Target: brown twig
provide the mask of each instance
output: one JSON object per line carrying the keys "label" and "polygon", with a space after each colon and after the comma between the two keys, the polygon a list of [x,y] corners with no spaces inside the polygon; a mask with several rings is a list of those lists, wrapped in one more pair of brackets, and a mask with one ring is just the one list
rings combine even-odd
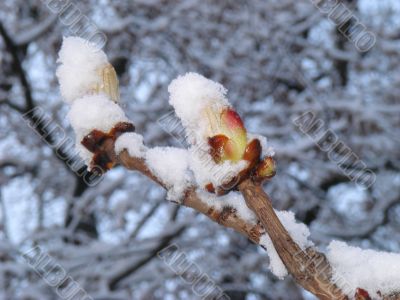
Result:
{"label": "brown twig", "polygon": [[[247,237],[255,243],[259,243],[261,235],[267,232],[271,239],[276,250],[284,264],[297,283],[315,295],[320,299],[325,300],[344,300],[349,298],[331,281],[331,274],[332,270],[330,265],[324,254],[319,252],[313,248],[309,248],[302,250],[294,241],[280,221],[275,212],[268,196],[264,191],[260,184],[253,181],[251,178],[245,180],[239,185],[239,189],[243,195],[248,206],[257,216],[259,220],[256,224],[251,223],[242,218],[233,209],[225,211],[216,211],[213,207],[201,200],[200,196],[196,193],[196,187],[192,187],[188,188],[180,204],[189,207],[207,216],[214,221],[222,225],[233,229]],[[117,157],[114,152],[113,142],[107,141],[105,144],[105,149],[110,157],[116,162],[128,169],[138,171],[160,185],[165,188],[165,184],[151,172],[142,158],[131,157],[126,150],[122,151]],[[382,299],[400,300],[400,295],[394,294],[390,296],[382,296]]]}
{"label": "brown twig", "polygon": [[272,206],[270,199],[259,184],[254,183],[251,179],[247,179],[238,186],[243,195],[249,208],[255,213],[261,222],[272,241],[276,250],[289,272],[300,285],[318,297],[323,300],[336,299],[347,299],[346,295],[331,282],[331,268],[324,254],[318,252],[313,249],[302,250],[293,240],[278,218]]}
{"label": "brown twig", "polygon": [[[194,187],[188,189],[181,204],[191,208],[207,216],[214,221],[226,227],[232,228],[247,237],[255,243],[259,243],[261,235],[267,231],[273,242],[284,263],[297,282],[302,286],[322,299],[346,299],[345,295],[333,284],[329,281],[330,277],[330,267],[323,254],[317,252],[312,250],[302,251],[299,247],[292,239],[277,217],[267,196],[261,187],[249,179],[240,184],[240,189],[244,196],[249,206],[257,215],[260,221],[255,225],[250,223],[243,219],[232,210],[227,212],[218,212],[201,200]],[[127,169],[139,171],[140,172],[160,185],[166,187],[149,169],[143,159],[131,157],[126,150],[122,152],[116,157],[110,144],[108,151],[112,152],[111,156]]]}

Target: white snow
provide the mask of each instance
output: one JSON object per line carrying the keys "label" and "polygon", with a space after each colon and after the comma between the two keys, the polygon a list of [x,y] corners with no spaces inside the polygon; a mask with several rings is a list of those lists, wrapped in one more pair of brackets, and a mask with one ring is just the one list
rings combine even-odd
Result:
{"label": "white snow", "polygon": [[106,132],[113,128],[118,122],[129,122],[129,119],[125,115],[123,111],[119,106],[119,105],[111,101],[104,95],[88,95],[74,101],[68,114],[68,118],[77,135],[82,137],[94,129],[97,129]]}
{"label": "white snow", "polygon": [[204,188],[208,183],[212,183],[214,187],[220,186],[224,183],[227,183],[233,178],[242,170],[248,165],[248,162],[244,160],[234,163],[230,161],[225,161],[220,164],[215,163],[209,153],[196,146],[192,146],[189,150],[190,156],[189,158],[190,168],[193,171],[196,182],[199,187],[204,189]]}
{"label": "white snow", "polygon": [[279,256],[268,234],[263,234],[260,238],[259,244],[265,247],[266,250],[269,258],[270,263],[269,267],[272,273],[280,279],[282,280],[284,277],[288,275],[288,272],[285,266]]}
{"label": "white snow", "polygon": [[357,288],[361,288],[367,291],[372,298],[378,298],[378,291],[385,296],[400,290],[400,254],[370,250],[364,250],[358,247],[350,246],[343,242],[337,241],[332,241],[328,248],[327,257],[333,269],[333,282],[347,294],[353,296]]}
{"label": "white snow", "polygon": [[98,71],[103,67],[108,64],[107,56],[103,51],[99,50],[97,46],[79,37],[64,37],[61,49],[59,54],[58,62],[62,64],[57,68],[56,74],[59,80],[61,93],[66,102],[70,103],[83,96],[91,93],[93,89],[97,84],[101,84],[102,79]]}
{"label": "white snow", "polygon": [[108,132],[119,122],[130,122],[120,107],[115,103],[109,100],[105,95],[100,94],[98,95],[88,95],[78,99],[73,102],[67,116],[76,136],[76,148],[81,156],[88,165],[92,157],[92,153],[83,146],[81,144],[83,137],[88,134],[94,129],[100,130],[104,132]]}
{"label": "white snow", "polygon": [[290,235],[293,239],[299,246],[303,250],[313,245],[312,241],[308,239],[310,235],[309,228],[304,224],[296,221],[294,212],[288,211],[279,211],[275,210],[276,213],[279,219]]}
{"label": "white snow", "polygon": [[168,190],[167,199],[173,201],[179,201],[184,195],[185,190],[190,186],[192,177],[188,167],[188,152],[186,149],[182,149],[170,147],[157,147],[146,150],[145,158],[146,162],[149,168],[166,186]]}
{"label": "white snow", "polygon": [[127,132],[118,137],[115,143],[115,152],[118,156],[122,151],[126,149],[128,151],[129,155],[133,157],[144,158],[145,154],[147,150],[143,143],[143,136],[139,134],[132,132]]}
{"label": "white snow", "polygon": [[[197,193],[200,199],[210,207],[212,207],[217,211],[221,212],[224,207],[231,207],[235,209],[237,215],[245,221],[251,224],[256,224],[258,220],[256,216],[251,209],[249,209],[241,193],[233,191],[223,196],[217,196],[204,191],[198,188]],[[290,235],[302,250],[303,250],[314,245],[308,238],[310,234],[308,227],[304,224],[296,221],[294,213],[289,211],[275,211],[279,219]],[[260,238],[259,244],[266,248],[270,261],[270,266],[271,272],[279,278],[282,279],[289,273],[281,260],[268,234],[264,233]]]}
{"label": "white snow", "polygon": [[[206,107],[217,111],[223,108],[231,106],[225,96],[227,91],[222,85],[206,78],[201,75],[194,73],[187,73],[186,75],[180,76],[171,82],[168,89],[170,95],[169,102],[174,108],[177,115],[181,120],[183,126],[186,128],[189,139],[193,132],[200,132],[201,134],[205,134],[208,127],[207,121],[204,115]],[[189,135],[189,131],[193,130]]]}
{"label": "white snow", "polygon": [[[310,236],[310,232],[307,226],[303,223],[299,223],[295,220],[295,216],[293,212],[287,211],[275,211],[279,219],[297,245],[303,250],[314,245],[308,238]],[[270,261],[270,269],[272,273],[280,279],[283,279],[288,273],[286,268],[279,256],[268,234],[264,233],[260,238],[259,244],[265,247],[267,251]]]}
{"label": "white snow", "polygon": [[199,196],[200,200],[207,204],[208,206],[213,207],[215,211],[221,212],[224,207],[231,207],[235,209],[238,216],[247,222],[255,225],[257,222],[257,218],[251,209],[249,209],[241,193],[232,191],[227,194],[223,196],[217,196],[214,194],[209,193],[201,189],[197,189],[197,195]]}

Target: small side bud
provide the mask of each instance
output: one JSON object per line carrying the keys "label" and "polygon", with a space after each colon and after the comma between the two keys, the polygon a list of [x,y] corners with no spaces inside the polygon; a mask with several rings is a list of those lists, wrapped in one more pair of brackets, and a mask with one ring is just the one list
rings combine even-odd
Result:
{"label": "small side bud", "polygon": [[251,163],[250,164],[249,168],[252,169],[257,162],[259,162],[260,157],[262,149],[260,141],[257,139],[253,139],[246,147],[243,157],[243,159],[248,161]]}
{"label": "small side bud", "polygon": [[126,122],[118,122],[108,133],[95,129],[88,134],[81,140],[81,144],[88,150],[93,153],[92,160],[90,164],[92,168],[95,166],[99,167],[103,170],[110,170],[115,164],[112,157],[107,152],[106,142],[111,140],[114,144],[116,140],[121,134],[128,132],[134,132],[135,128],[133,124]]}
{"label": "small side bud", "polygon": [[366,290],[359,288],[357,288],[355,295],[355,300],[371,300],[371,298],[369,294]]}
{"label": "small side bud", "polygon": [[114,142],[118,137],[124,133],[133,132],[135,131],[135,127],[132,123],[126,122],[119,122],[110,130],[109,135],[113,138]]}
{"label": "small side bud", "polygon": [[258,181],[263,181],[263,180],[272,178],[276,173],[276,165],[274,159],[271,157],[264,157],[264,158],[256,167],[254,174],[254,178]]}
{"label": "small side bud", "polygon": [[87,135],[82,139],[81,144],[87,149],[91,152],[94,153],[97,149],[104,141],[108,136],[103,132],[99,130],[94,129]]}
{"label": "small side bud", "polygon": [[205,187],[206,190],[210,193],[215,193],[215,189],[212,183],[208,183]]}
{"label": "small side bud", "polygon": [[260,142],[258,139],[253,139],[247,146],[244,153],[243,158],[245,160],[249,162],[248,166],[239,173],[237,183],[238,184],[249,177],[260,160],[260,157],[262,149]]}

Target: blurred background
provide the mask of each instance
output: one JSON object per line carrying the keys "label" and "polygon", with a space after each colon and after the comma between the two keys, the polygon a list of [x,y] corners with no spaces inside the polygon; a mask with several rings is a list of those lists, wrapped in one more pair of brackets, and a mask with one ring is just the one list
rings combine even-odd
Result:
{"label": "blurred background", "polygon": [[[49,146],[49,141],[66,136],[73,140],[74,136],[65,117],[69,107],[62,101],[55,75],[57,55],[63,36],[75,35],[80,29],[73,17],[108,37],[104,49],[120,78],[122,105],[148,145],[180,145],[179,141],[163,120],[171,114],[167,89],[169,82],[179,74],[194,71],[225,85],[231,102],[243,118],[248,131],[265,135],[275,150],[278,169],[276,177],[265,186],[277,208],[294,211],[297,219],[310,227],[312,240],[323,250],[332,239],[341,239],[353,245],[396,252],[400,250],[400,2],[393,0],[369,0],[339,1],[356,16],[346,23],[346,29],[361,23],[377,40],[369,49],[360,49],[329,16],[326,9],[322,11],[310,0],[269,0],[179,1],[147,0],[131,1],[91,0],[70,2],[69,13],[59,11],[68,1],[2,0],[0,6],[0,299],[63,299],[27,263],[21,254],[37,245],[63,268],[94,299],[201,299],[156,253],[171,242],[233,300],[280,299],[315,299],[288,278],[281,280],[270,274],[267,254],[242,236],[215,223],[189,209],[165,201],[166,192],[142,176],[119,167],[109,171],[95,187],[88,187],[77,173],[72,171],[65,157],[74,157],[70,142],[57,148]],[[376,181],[366,189],[358,185],[323,151],[292,122],[295,118],[308,111],[313,112],[376,176]],[[41,123],[39,133],[27,125],[32,118],[28,111],[39,106],[48,121]],[[54,136],[45,129],[44,123],[66,129]]]}

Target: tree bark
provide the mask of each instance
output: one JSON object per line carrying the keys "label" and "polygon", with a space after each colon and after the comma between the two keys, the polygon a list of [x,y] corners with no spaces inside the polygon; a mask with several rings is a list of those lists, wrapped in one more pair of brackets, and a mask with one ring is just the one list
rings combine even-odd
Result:
{"label": "tree bark", "polygon": [[330,281],[331,275],[331,268],[324,254],[318,252],[310,248],[303,251],[293,240],[278,218],[272,206],[271,200],[260,185],[255,183],[250,178],[240,183],[239,188],[243,195],[249,208],[256,214],[272,241],[276,250],[289,272],[294,278],[297,283],[315,295],[320,299],[324,300],[337,299],[347,299],[346,295]]}
{"label": "tree bark", "polygon": [[[322,300],[345,300],[349,299],[346,294],[337,287],[331,279],[332,275],[332,269],[327,259],[324,254],[319,252],[314,248],[301,249],[294,241],[280,221],[274,210],[270,199],[263,189],[261,185],[252,181],[252,179],[248,179],[239,184],[239,189],[243,196],[249,208],[256,214],[259,221],[255,224],[247,221],[237,214],[234,209],[225,209],[218,211],[212,206],[203,201],[197,193],[197,188],[194,186],[187,189],[184,197],[179,204],[189,207],[207,216],[212,220],[226,227],[232,228],[247,237],[255,243],[259,244],[260,238],[263,234],[268,233],[279,256],[289,272],[298,284]],[[112,142],[106,142],[105,150],[116,162],[128,169],[138,171],[166,189],[166,186],[161,179],[154,175],[147,166],[145,161],[141,158],[131,157],[126,150],[122,151],[119,155],[115,155]],[[400,300],[400,294],[394,294],[390,295],[383,295],[381,299],[388,300]]]}

